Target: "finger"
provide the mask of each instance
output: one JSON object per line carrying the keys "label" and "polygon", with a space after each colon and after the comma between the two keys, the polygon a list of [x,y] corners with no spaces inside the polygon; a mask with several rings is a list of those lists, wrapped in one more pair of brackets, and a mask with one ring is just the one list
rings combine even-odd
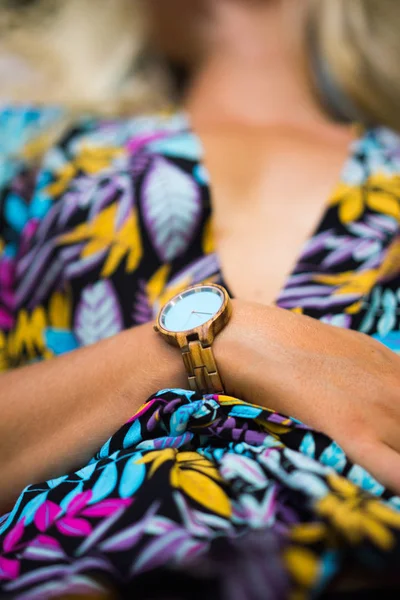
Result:
{"label": "finger", "polygon": [[351,460],[362,467],[367,471],[380,483],[396,494],[400,496],[400,454],[383,442],[376,440],[359,441],[355,441],[349,453]]}

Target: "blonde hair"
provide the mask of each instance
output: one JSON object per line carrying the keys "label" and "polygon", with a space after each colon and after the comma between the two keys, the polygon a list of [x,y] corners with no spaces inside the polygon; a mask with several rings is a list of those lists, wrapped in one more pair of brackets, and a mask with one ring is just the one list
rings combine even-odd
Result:
{"label": "blonde hair", "polygon": [[151,111],[165,105],[169,98],[169,86],[160,62],[152,57],[147,49],[146,0],[0,0],[0,58],[18,60],[25,65],[24,76],[19,79],[14,77],[11,69],[10,77],[2,77],[0,88],[1,100],[65,105],[73,111],[109,114],[140,111]]}
{"label": "blonde hair", "polygon": [[383,124],[400,131],[400,0],[310,0],[310,16],[311,30],[314,34],[317,48],[333,79],[342,93],[356,109],[362,120],[375,124]]}

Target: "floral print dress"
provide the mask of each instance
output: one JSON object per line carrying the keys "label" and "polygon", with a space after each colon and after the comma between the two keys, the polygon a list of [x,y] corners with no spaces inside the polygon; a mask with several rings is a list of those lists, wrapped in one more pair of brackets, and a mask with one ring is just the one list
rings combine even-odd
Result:
{"label": "floral print dress", "polygon": [[[400,559],[400,500],[359,466],[352,463],[334,441],[293,419],[228,396],[199,396],[183,389],[159,390],[110,438],[87,465],[53,480],[25,487],[11,512],[0,519],[0,598],[34,599],[68,597],[203,598],[246,600],[318,597],[349,564],[381,579],[397,573]],[[44,153],[50,133],[63,117],[59,110],[27,108],[4,108],[0,114],[0,371],[54,357],[153,319],[165,301],[190,284],[206,281],[224,282],[213,242],[209,180],[202,162],[202,148],[183,114],[174,114],[120,121],[82,119],[64,131],[57,144]],[[339,184],[328,201],[322,221],[304,248],[277,301],[277,305],[340,327],[362,331],[400,352],[400,138],[384,128],[365,131],[353,145]]]}

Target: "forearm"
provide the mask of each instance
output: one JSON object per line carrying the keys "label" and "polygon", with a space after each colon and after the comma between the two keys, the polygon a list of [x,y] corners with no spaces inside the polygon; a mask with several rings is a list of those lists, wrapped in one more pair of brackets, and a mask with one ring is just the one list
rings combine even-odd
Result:
{"label": "forearm", "polygon": [[0,511],[12,502],[22,488],[30,483],[56,477],[88,461],[107,438],[135,413],[148,396],[156,390],[167,387],[188,387],[179,351],[169,346],[153,332],[149,324],[122,333],[92,346],[81,349],[59,358],[20,369],[0,376],[0,408],[2,417],[0,427],[0,471],[2,478],[0,493]]}

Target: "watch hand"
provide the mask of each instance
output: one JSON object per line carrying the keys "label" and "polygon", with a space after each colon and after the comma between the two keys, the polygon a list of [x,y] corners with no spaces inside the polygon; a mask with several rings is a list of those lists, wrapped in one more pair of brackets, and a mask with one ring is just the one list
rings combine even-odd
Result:
{"label": "watch hand", "polygon": [[190,312],[189,316],[186,321],[183,327],[184,327],[185,330],[188,323],[189,323],[190,319],[194,312],[195,311],[191,311],[191,314]]}
{"label": "watch hand", "polygon": [[193,314],[204,315],[212,316],[213,313],[204,312],[196,311],[192,311]]}

